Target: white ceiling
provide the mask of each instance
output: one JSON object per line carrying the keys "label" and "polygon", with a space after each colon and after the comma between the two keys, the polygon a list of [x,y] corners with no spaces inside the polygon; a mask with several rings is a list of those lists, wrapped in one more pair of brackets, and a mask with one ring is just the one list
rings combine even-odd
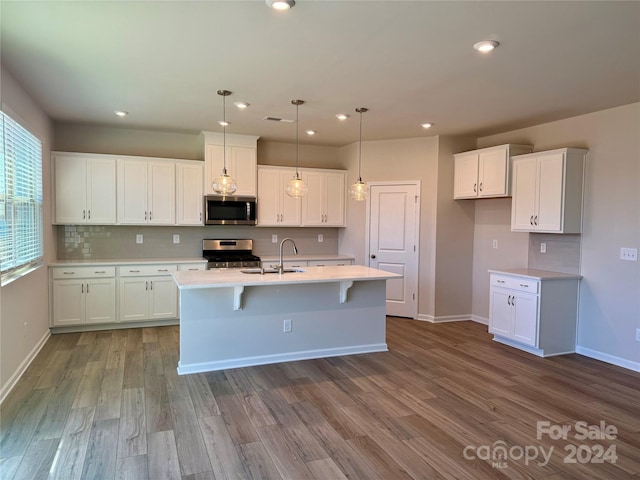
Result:
{"label": "white ceiling", "polygon": [[[227,100],[228,133],[254,134],[273,141],[295,141],[295,124],[263,121],[265,115],[295,119],[295,107],[289,102],[295,98],[307,101],[300,108],[300,142],[322,145],[344,145],[358,140],[358,115],[353,109],[362,106],[370,108],[364,117],[363,138],[367,140],[455,134],[486,135],[640,101],[640,2],[586,1],[550,2],[530,1],[299,1],[288,13],[270,10],[263,1],[5,1],[1,2],[2,63],[55,121],[177,131],[221,131],[222,99],[215,91],[226,88],[234,93]],[[492,55],[481,55],[471,45],[487,38],[502,42]],[[239,111],[231,103],[241,100],[251,103],[250,109]],[[343,111],[352,115],[348,122],[338,122],[334,115]],[[117,108],[131,112],[121,120],[113,113]],[[418,125],[427,120],[436,124],[427,132]],[[313,128],[319,133],[309,138],[301,131]]]}

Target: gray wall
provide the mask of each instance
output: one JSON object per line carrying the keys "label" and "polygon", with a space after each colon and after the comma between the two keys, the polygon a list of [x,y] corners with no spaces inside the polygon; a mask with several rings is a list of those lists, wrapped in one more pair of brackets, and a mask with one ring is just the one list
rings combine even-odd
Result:
{"label": "gray wall", "polygon": [[[640,343],[635,341],[635,329],[640,328],[640,263],[619,260],[620,247],[640,248],[640,103],[637,103],[479,139],[479,147],[511,142],[535,145],[535,151],[564,147],[589,148],[586,165],[582,242],[571,237],[561,244],[546,246],[552,250],[568,247],[573,242],[572,257],[566,265],[564,258],[554,263],[558,270],[570,268],[576,257],[575,248],[579,249],[579,269],[584,278],[581,283],[579,307],[578,344],[582,352],[640,370]],[[490,252],[489,238],[505,231],[509,216],[510,202],[500,206],[479,202],[476,208],[476,250],[474,254],[474,272],[485,268],[484,259]],[[509,250],[526,251],[530,245],[539,248],[540,239],[526,240],[527,234],[511,234],[506,237]],[[489,308],[476,302],[476,297],[486,297],[487,287],[485,282],[475,281],[474,286],[474,314],[487,317]],[[526,253],[520,266],[525,265],[527,261],[541,263],[541,253]]]}
{"label": "gray wall", "polygon": [[[4,395],[9,386],[26,365],[25,363],[48,333],[48,279],[46,267],[42,267],[0,288],[0,397]],[[50,162],[50,154],[52,134],[52,126],[48,118],[40,108],[18,84],[8,71],[0,66],[0,97],[2,101],[2,110],[28,129],[43,142],[43,192],[44,258],[46,263],[55,258],[54,230],[51,226],[51,213],[48,207],[51,203]]]}

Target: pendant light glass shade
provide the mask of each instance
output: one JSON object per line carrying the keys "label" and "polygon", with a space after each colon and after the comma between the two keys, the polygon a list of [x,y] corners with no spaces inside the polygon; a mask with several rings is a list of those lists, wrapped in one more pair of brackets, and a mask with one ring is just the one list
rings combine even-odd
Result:
{"label": "pendant light glass shade", "polygon": [[368,111],[368,109],[363,107],[359,107],[361,108],[356,108],[356,112],[360,114],[360,125],[359,140],[358,163],[358,179],[355,183],[351,185],[349,190],[350,198],[357,201],[363,201],[367,199],[368,193],[368,186],[362,181],[361,174],[361,164],[362,142],[362,114]]}
{"label": "pendant light glass shade", "polygon": [[299,105],[303,104],[304,100],[293,100],[290,102],[296,106],[296,171],[294,176],[287,184],[285,191],[288,196],[295,198],[299,198],[304,196],[308,190],[307,186],[301,178],[300,178],[298,170],[298,152],[299,144],[298,140],[299,130],[299,117],[298,113]]}
{"label": "pendant light glass shade", "polygon": [[223,168],[220,176],[214,179],[212,183],[212,188],[217,194],[224,195],[232,195],[237,189],[237,185],[234,179],[228,175],[226,167],[226,127],[228,123],[226,121],[226,97],[232,93],[227,90],[218,90],[217,94],[223,97],[223,119],[221,124],[223,127]]}

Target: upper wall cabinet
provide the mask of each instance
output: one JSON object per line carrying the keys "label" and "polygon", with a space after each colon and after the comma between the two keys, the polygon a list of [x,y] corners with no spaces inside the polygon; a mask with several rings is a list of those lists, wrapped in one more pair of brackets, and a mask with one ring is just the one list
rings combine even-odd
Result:
{"label": "upper wall cabinet", "polygon": [[284,192],[288,181],[295,175],[295,169],[287,167],[259,166],[258,171],[258,194],[257,198],[258,202],[257,209],[258,220],[257,222],[258,226],[301,226],[301,199],[290,197]]}
{"label": "upper wall cabinet", "polygon": [[346,172],[338,170],[306,169],[300,169],[301,178],[307,184],[308,192],[302,199],[302,226],[331,227],[345,227],[345,220]]}
{"label": "upper wall cabinet", "polygon": [[581,233],[582,220],[583,180],[586,150],[580,149],[565,148],[519,156],[513,159],[513,187],[511,229],[513,231],[551,233]]}
{"label": "upper wall cabinet", "polygon": [[81,154],[53,152],[54,168],[55,207],[54,224],[116,224],[116,163],[111,159],[98,156],[93,157],[87,154]]}
{"label": "upper wall cabinet", "polygon": [[176,224],[181,225],[203,225],[203,210],[204,206],[203,197],[203,167],[202,162],[178,162],[176,165]]}
{"label": "upper wall cabinet", "polygon": [[454,155],[455,169],[454,199],[486,198],[495,197],[506,197],[511,195],[510,172],[511,156],[528,153],[534,150],[532,146],[507,144],[461,153]]}
{"label": "upper wall cabinet", "polygon": [[257,141],[259,137],[254,136],[227,134],[225,139],[221,133],[204,132],[204,146],[205,168],[204,190],[205,194],[217,194],[212,188],[213,180],[221,174],[224,164],[225,142],[226,144],[226,167],[228,174],[237,182],[237,190],[233,195],[257,197]]}
{"label": "upper wall cabinet", "polygon": [[142,224],[175,225],[175,161],[128,159],[119,159],[117,163],[118,187],[117,203],[118,207],[117,216],[119,224]]}

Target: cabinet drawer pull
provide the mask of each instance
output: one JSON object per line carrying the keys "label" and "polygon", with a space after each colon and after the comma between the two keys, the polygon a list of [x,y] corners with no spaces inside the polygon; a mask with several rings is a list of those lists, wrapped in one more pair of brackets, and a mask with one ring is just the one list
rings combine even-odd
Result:
{"label": "cabinet drawer pull", "polygon": [[66,271],[62,273],[65,275],[72,275],[76,273],[77,272],[66,272]]}
{"label": "cabinet drawer pull", "polygon": [[105,271],[94,271],[94,274],[104,274],[107,272]]}
{"label": "cabinet drawer pull", "polygon": [[159,272],[168,272],[168,269],[158,269]]}
{"label": "cabinet drawer pull", "polygon": [[503,284],[506,282],[503,280],[497,280],[497,283],[501,283]]}
{"label": "cabinet drawer pull", "polygon": [[197,271],[200,269],[196,268],[190,268],[187,270],[192,271]]}
{"label": "cabinet drawer pull", "polygon": [[521,286],[519,287],[529,288],[529,285],[527,284],[521,284],[523,283],[519,284]]}
{"label": "cabinet drawer pull", "polygon": [[130,273],[140,273],[140,270],[129,270]]}

